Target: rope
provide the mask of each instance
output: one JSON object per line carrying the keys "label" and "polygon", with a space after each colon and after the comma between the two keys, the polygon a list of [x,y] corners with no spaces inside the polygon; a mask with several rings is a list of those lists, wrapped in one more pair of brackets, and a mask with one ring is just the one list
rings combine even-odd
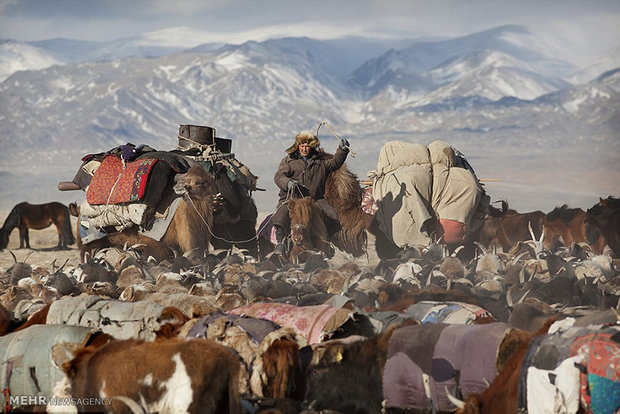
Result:
{"label": "rope", "polygon": [[[211,149],[212,145],[205,144],[201,144],[195,141],[185,137],[178,135],[178,140],[188,141],[190,144],[189,148],[197,148],[203,151],[208,148]],[[177,146],[177,149],[183,149],[187,147],[183,147]]]}
{"label": "rope", "polygon": [[2,390],[2,394],[5,398],[3,410],[4,413],[11,411],[10,398],[11,393],[10,388],[10,384],[13,366],[13,361],[7,361],[6,369],[5,374],[5,386]]}
{"label": "rope", "polygon": [[[106,206],[109,206],[110,204],[110,200],[120,179],[122,175],[122,171],[121,173],[119,173],[117,178],[112,187],[110,190],[110,192],[106,202]],[[123,169],[125,169],[124,162],[123,164]]]}
{"label": "rope", "polygon": [[[335,137],[341,142],[342,142],[342,140],[337,134],[334,130],[327,122],[328,121],[323,121],[318,125],[316,135],[318,139],[320,127],[325,124],[330,130]],[[352,157],[356,158],[356,153],[355,153],[348,144],[344,147],[347,148],[349,151]]]}
{"label": "rope", "polygon": [[[219,240],[232,244],[236,244],[247,243],[256,239],[258,239],[259,235],[268,225],[271,221],[271,217],[266,221],[265,221],[264,225],[260,226],[256,232],[256,235],[249,239],[245,240],[234,241],[228,240],[224,238],[216,236],[212,231],[210,226],[202,215],[197,208],[193,200],[187,192],[182,196],[188,200],[207,228],[212,237]],[[289,196],[287,194],[287,200],[276,209],[276,212],[286,204],[288,200]]]}
{"label": "rope", "polygon": [[[197,208],[192,198],[190,197],[188,191],[183,194],[183,198],[187,199],[207,228],[211,236],[216,239],[232,244],[237,244],[246,243],[258,239],[259,235],[271,222],[271,217],[265,221],[263,225],[258,228],[256,232],[256,235],[251,238],[246,240],[232,241],[218,236],[214,234],[211,228],[205,219]],[[297,185],[296,185],[287,190],[287,195],[285,201],[281,205],[277,207],[276,212],[272,213],[274,214],[282,208],[287,204],[289,199],[293,197],[296,190],[303,197],[304,195]],[[329,242],[328,240],[325,241]]]}

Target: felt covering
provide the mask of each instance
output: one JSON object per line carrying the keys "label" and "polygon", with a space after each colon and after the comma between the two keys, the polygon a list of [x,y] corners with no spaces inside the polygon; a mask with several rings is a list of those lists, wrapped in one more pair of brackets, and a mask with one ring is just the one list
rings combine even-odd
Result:
{"label": "felt covering", "polygon": [[475,323],[477,319],[492,316],[488,311],[476,305],[459,302],[447,302],[421,301],[410,306],[405,313],[423,323],[434,323],[463,324],[470,325]]}
{"label": "felt covering", "polygon": [[234,309],[229,314],[246,315],[266,319],[274,322],[282,326],[287,326],[292,328],[301,336],[306,339],[307,344],[315,344],[327,339],[351,317],[354,312],[347,309],[340,309],[327,305],[303,306],[297,306],[280,303],[256,303]]}
{"label": "felt covering", "polygon": [[511,328],[508,324],[498,322],[484,325],[465,325],[431,324],[408,326],[396,329],[391,337],[388,352],[388,356],[383,375],[383,396],[387,401],[385,406],[412,409],[431,409],[435,411],[451,411],[455,408],[446,395],[446,390],[453,395],[466,398],[471,394],[484,391],[497,375],[496,358],[502,341]]}

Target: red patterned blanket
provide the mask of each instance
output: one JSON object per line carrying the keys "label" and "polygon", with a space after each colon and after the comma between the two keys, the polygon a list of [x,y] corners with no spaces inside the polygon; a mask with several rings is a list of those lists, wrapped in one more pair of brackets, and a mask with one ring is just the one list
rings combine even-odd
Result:
{"label": "red patterned blanket", "polygon": [[95,173],[90,183],[87,193],[87,203],[94,205],[126,203],[140,201],[144,196],[148,177],[152,167],[159,160],[154,158],[145,158],[137,160],[133,162],[126,162],[124,167],[121,159],[113,154],[105,158]]}

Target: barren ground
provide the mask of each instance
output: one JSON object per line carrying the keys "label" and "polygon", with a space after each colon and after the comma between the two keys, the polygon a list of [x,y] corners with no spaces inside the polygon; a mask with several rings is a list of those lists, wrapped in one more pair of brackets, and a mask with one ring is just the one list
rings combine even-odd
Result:
{"label": "barren ground", "polygon": [[[0,251],[0,272],[4,271],[11,267],[15,262],[11,254],[12,251],[20,262],[24,261],[34,267],[42,267],[51,271],[53,261],[58,266],[62,265],[68,259],[67,266],[76,266],[80,263],[79,254],[75,244],[66,250],[54,250],[58,242],[58,237],[55,226],[54,225],[42,230],[29,230],[29,234],[31,249],[19,249],[19,232],[16,228],[10,233],[8,248]],[[379,262],[374,251],[374,247],[372,236],[369,236],[368,256],[364,256],[355,260],[361,267],[370,266],[374,266]],[[354,259],[347,255],[337,250],[333,258],[329,260],[330,267],[335,268]],[[0,214],[0,223],[3,223],[9,212],[3,210]],[[76,218],[72,216],[72,229],[76,228]],[[263,217],[259,217],[259,224]]]}
{"label": "barren ground", "polygon": [[[12,266],[15,262],[11,252],[15,255],[18,261],[25,261],[34,267],[43,267],[50,270],[52,266],[52,262],[56,259],[56,265],[60,266],[68,259],[67,266],[71,265],[76,266],[79,262],[79,252],[74,244],[67,250],[53,250],[56,246],[58,242],[58,235],[56,231],[56,227],[54,225],[42,230],[29,230],[29,236],[31,249],[19,249],[19,230],[15,229],[10,233],[8,248],[0,251],[0,270],[5,270]],[[9,212],[3,210],[0,214],[0,222],[3,224]],[[76,218],[72,217],[73,228],[76,229]]]}

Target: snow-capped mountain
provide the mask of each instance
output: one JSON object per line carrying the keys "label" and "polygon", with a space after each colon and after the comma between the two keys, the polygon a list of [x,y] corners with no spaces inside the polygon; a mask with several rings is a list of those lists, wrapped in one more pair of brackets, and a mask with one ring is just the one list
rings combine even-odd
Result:
{"label": "snow-capped mountain", "polygon": [[[368,90],[371,95],[379,93],[384,90],[386,85],[397,85],[401,88],[413,91],[418,90],[425,91],[432,90],[449,80],[445,76],[472,70],[481,66],[510,67],[525,68],[529,71],[536,72],[540,78],[559,78],[567,73],[573,67],[568,63],[545,57],[536,45],[543,44],[541,40],[532,40],[532,35],[525,28],[518,26],[504,26],[455,39],[430,42],[416,42],[402,49],[390,50],[377,58],[369,60],[352,74],[352,83]],[[434,76],[420,76],[420,74],[434,74]]]}
{"label": "snow-capped mountain", "polygon": [[176,53],[186,49],[199,46],[201,51],[210,51],[224,45],[220,43],[205,43],[203,34],[188,28],[180,27],[146,33],[140,36],[104,42],[84,41],[70,39],[58,38],[38,41],[24,42],[9,40],[0,41],[0,82],[19,70],[37,70],[46,68],[56,64],[78,63],[93,61],[103,61],[133,57],[157,57]]}
{"label": "snow-capped mountain", "polygon": [[37,70],[49,67],[56,64],[63,63],[48,53],[35,46],[10,40],[4,40],[0,42],[0,81],[2,81],[14,73],[19,71],[30,70]]}
{"label": "snow-capped mountain", "polygon": [[[220,137],[233,138],[233,152],[261,178],[259,185],[269,191],[255,194],[260,210],[271,210],[274,187],[270,177],[295,133],[303,129],[315,130],[324,119],[350,140],[358,158],[350,158],[347,165],[362,178],[373,169],[381,146],[389,139],[426,142],[441,138],[467,153],[480,176],[504,178],[488,190],[513,202],[516,209],[543,208],[565,203],[586,206],[599,195],[608,195],[620,180],[620,171],[602,168],[618,159],[620,119],[618,72],[600,73],[580,85],[567,82],[571,65],[545,53],[524,27],[506,26],[450,40],[427,41],[379,40],[353,38],[325,41],[306,38],[284,38],[238,45],[190,44],[181,51],[170,33],[158,43],[153,36],[94,45],[57,39],[36,44],[55,64],[15,72],[0,84],[0,118],[3,128],[0,168],[3,210],[18,201],[73,200],[80,194],[57,192],[56,183],[73,177],[83,155],[107,150],[128,141],[166,150],[176,147],[178,126],[185,123],[215,126]],[[338,142],[327,129],[320,130],[320,138],[325,149],[333,152]],[[31,55],[22,54],[25,68],[37,62],[31,49]],[[3,54],[2,67],[20,59]],[[554,187],[547,181],[561,179],[568,185]],[[533,190],[546,192],[531,198]],[[37,182],[38,191],[29,190]]]}
{"label": "snow-capped mountain", "polygon": [[601,74],[620,67],[620,48],[617,48],[604,56],[594,60],[587,66],[579,70],[568,77],[568,81],[574,84],[580,84],[588,82]]}

